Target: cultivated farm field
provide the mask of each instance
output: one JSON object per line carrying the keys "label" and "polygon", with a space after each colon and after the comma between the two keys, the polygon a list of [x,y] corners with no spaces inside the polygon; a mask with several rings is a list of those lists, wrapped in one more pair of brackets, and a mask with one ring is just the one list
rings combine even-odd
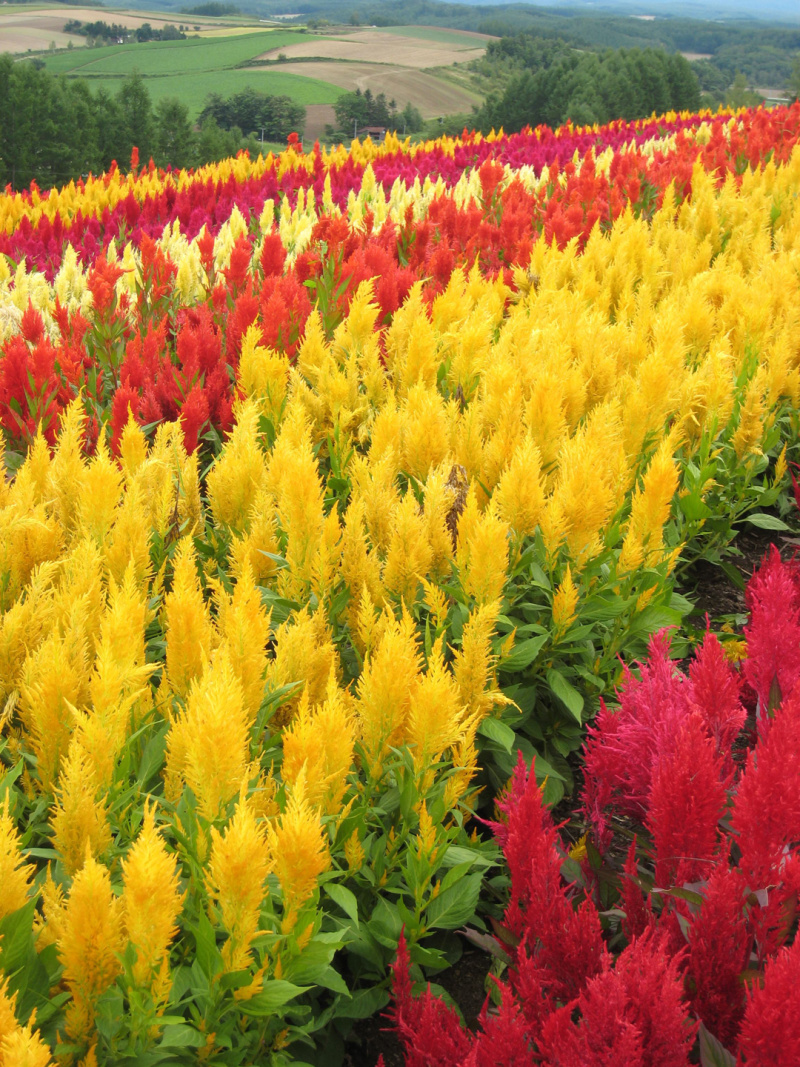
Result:
{"label": "cultivated farm field", "polygon": [[[179,14],[174,15],[161,12],[139,12],[124,8],[94,7],[25,4],[21,5],[4,5],[0,13],[0,52],[46,51],[53,40],[58,48],[66,48],[70,40],[75,47],[85,47],[85,38],[79,35],[63,33],[63,27],[69,19],[91,22],[101,19],[133,29],[148,21],[156,29],[169,24],[178,24],[185,19]],[[201,25],[200,33],[217,32],[220,28],[218,19],[191,16],[192,25]],[[239,32],[228,26],[228,32]]]}
{"label": "cultivated farm field", "polygon": [[[480,57],[489,38],[484,35],[462,31],[450,31],[427,27],[397,27],[384,29],[363,28],[347,32],[337,31],[282,47],[275,46],[257,58],[270,63],[272,69],[283,70],[334,84],[347,91],[369,90],[375,95],[382,93],[402,107],[408,102],[412,103],[426,119],[457,113],[467,113],[481,101],[475,94],[440,75],[441,70]],[[306,130],[309,138],[321,137],[326,123],[334,124],[333,109],[319,107],[309,111]],[[288,62],[280,62],[278,56],[285,56]]]}
{"label": "cultivated farm field", "polygon": [[249,86],[270,94],[285,94],[302,104],[331,104],[342,91],[334,84],[290,70],[258,69],[240,66],[262,53],[266,46],[283,48],[308,38],[296,32],[277,29],[174,41],[134,43],[68,51],[45,57],[47,68],[54,74],[87,78],[93,88],[104,87],[113,91],[122,79],[137,69],[143,77],[154,103],[171,96],[187,106],[192,119],[199,114],[209,93],[214,92],[229,95]]}

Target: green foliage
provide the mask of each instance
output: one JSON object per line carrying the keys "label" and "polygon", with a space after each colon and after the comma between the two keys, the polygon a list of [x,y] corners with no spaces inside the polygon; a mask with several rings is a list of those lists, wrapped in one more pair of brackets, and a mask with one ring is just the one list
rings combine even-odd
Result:
{"label": "green foliage", "polygon": [[654,50],[624,50],[599,54],[576,51],[557,41],[555,45],[523,38],[508,44],[508,52],[517,64],[530,62],[523,72],[513,77],[503,95],[491,95],[476,116],[476,123],[486,132],[492,128],[516,131],[527,125],[546,124],[555,127],[570,118],[577,124],[604,123],[616,118],[634,119],[673,109],[695,110],[699,105],[698,79],[684,57]]}
{"label": "green foliage", "polygon": [[294,131],[302,135],[305,121],[305,109],[287,96],[271,96],[249,86],[225,100],[219,93],[209,94],[198,120],[201,125],[212,118],[221,129],[230,130],[236,126],[247,133],[262,133],[265,139],[276,142],[285,142],[289,134]]}

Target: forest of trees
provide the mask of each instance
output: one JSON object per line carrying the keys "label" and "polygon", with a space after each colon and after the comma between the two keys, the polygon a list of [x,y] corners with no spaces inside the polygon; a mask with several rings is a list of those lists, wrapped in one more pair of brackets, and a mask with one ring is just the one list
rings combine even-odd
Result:
{"label": "forest of trees", "polygon": [[[164,99],[154,106],[141,76],[135,73],[123,81],[115,95],[102,88],[92,92],[87,81],[54,77],[30,61],[17,62],[8,54],[0,56],[0,99],[5,103],[0,113],[0,188],[8,184],[14,189],[24,188],[34,179],[43,188],[107,169],[115,159],[121,167],[127,166],[133,146],[137,146],[143,164],[151,157],[158,166],[191,167],[235,155],[242,147],[257,155],[260,142],[253,136],[246,137],[236,124],[226,129],[209,113],[196,130],[186,106],[176,100]],[[284,142],[291,131],[302,133],[305,111],[293,104],[282,112],[286,120],[273,125],[271,139]],[[287,98],[265,98],[283,102]]]}
{"label": "forest of trees", "polygon": [[245,134],[262,135],[266,141],[284,141],[291,131],[301,132],[305,121],[305,108],[284,95],[270,95],[248,87],[224,100],[220,94],[214,93],[207,97],[205,105],[197,121],[202,126],[212,119],[223,131],[237,128]]}
{"label": "forest of trees", "polygon": [[384,92],[374,96],[368,88],[364,93],[358,88],[355,92],[345,93],[340,96],[334,105],[337,123],[336,128],[328,127],[325,132],[331,139],[346,140],[352,137],[355,131],[368,127],[381,127],[388,130],[409,133],[419,132],[424,126],[421,113],[413,104],[407,103],[403,109],[399,111],[394,100],[387,101]]}
{"label": "forest of trees", "polygon": [[579,124],[604,123],[615,118],[635,119],[672,109],[696,109],[700,103],[699,80],[684,57],[654,49],[625,49],[598,53],[578,51],[561,41],[554,42],[522,35],[489,44],[502,62],[513,61],[519,72],[512,76],[504,92],[490,95],[475,116],[476,125],[483,130],[502,127],[507,131],[517,131],[526,125],[558,125],[570,119]]}

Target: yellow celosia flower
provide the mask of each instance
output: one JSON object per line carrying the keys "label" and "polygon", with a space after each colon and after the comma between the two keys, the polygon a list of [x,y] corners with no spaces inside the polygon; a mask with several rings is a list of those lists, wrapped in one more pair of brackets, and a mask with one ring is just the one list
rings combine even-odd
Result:
{"label": "yellow celosia flower", "polygon": [[420,676],[411,690],[404,739],[412,748],[412,756],[417,773],[436,764],[444,752],[457,742],[461,733],[462,708],[458,686],[451,673],[446,669],[443,654],[443,636],[434,645],[429,657],[427,671]]}
{"label": "yellow celosia flower", "polygon": [[372,774],[379,776],[381,762],[389,747],[400,738],[405,730],[412,691],[417,683],[420,673],[421,661],[412,618],[405,611],[399,622],[387,613],[385,628],[377,648],[365,661],[357,686],[357,699],[356,712],[361,739]]}
{"label": "yellow celosia flower", "polygon": [[287,933],[293,930],[300,910],[316,889],[319,876],[327,870],[330,864],[330,856],[325,832],[317,809],[307,802],[304,792],[300,781],[288,799],[285,811],[269,828],[269,841],[270,851],[274,859],[274,867],[283,895],[283,912],[282,931]]}
{"label": "yellow celosia flower", "polygon": [[24,862],[21,853],[21,844],[13,821],[10,815],[9,796],[7,791],[0,812],[0,883],[3,888],[0,894],[0,919],[23,907],[29,899],[30,885],[35,873],[35,866]]}
{"label": "yellow celosia flower", "polygon": [[124,889],[122,897],[123,919],[127,939],[137,952],[132,971],[134,983],[139,987],[149,989],[156,1004],[166,1000],[169,990],[169,947],[178,930],[177,922],[184,897],[179,888],[179,875],[175,860],[165,849],[161,836],[155,827],[155,807],[145,805],[143,824],[138,836],[122,863]]}
{"label": "yellow celosia flower", "polygon": [[237,421],[225,446],[207,476],[207,493],[212,513],[217,523],[226,525],[237,532],[242,532],[253,504],[259,492],[265,487],[267,466],[265,457],[258,444],[258,409],[254,401],[246,401],[236,410]]}
{"label": "yellow celosia flower", "polygon": [[267,678],[275,688],[297,682],[304,682],[304,687],[299,689],[282,704],[275,721],[282,725],[289,721],[297,709],[302,695],[307,690],[309,705],[319,704],[324,698],[332,670],[338,674],[338,658],[324,614],[320,609],[312,613],[305,607],[279,627],[275,634],[275,659],[268,664]]}
{"label": "yellow celosia flower", "polygon": [[210,619],[201,591],[196,569],[194,548],[190,536],[181,541],[175,555],[172,591],[165,598],[165,627],[167,642],[166,658],[167,676],[172,690],[180,696],[186,696],[192,681],[200,676],[215,644],[215,638]]}
{"label": "yellow celosia flower", "polygon": [[109,575],[117,582],[121,582],[128,566],[132,565],[137,586],[142,590],[151,574],[150,545],[152,534],[149,516],[142,497],[142,489],[138,483],[132,482],[127,487],[120,505],[116,512],[112,529],[104,542],[105,560]]}
{"label": "yellow celosia flower", "polygon": [[44,790],[50,790],[59,772],[61,761],[65,757],[74,725],[71,707],[80,706],[88,682],[87,659],[88,654],[84,629],[79,619],[77,625],[71,625],[64,635],[56,632],[46,639],[26,661],[20,686],[19,713],[26,730],[31,748],[37,757],[37,771],[40,784]]}
{"label": "yellow celosia flower", "polygon": [[354,745],[354,729],[352,712],[333,675],[329,680],[326,701],[312,710],[305,691],[296,715],[283,734],[283,758],[281,770],[284,781],[294,787],[302,779],[305,784],[305,796],[309,803],[318,805],[330,815],[339,811],[352,765]]}
{"label": "yellow celosia flower", "polygon": [[54,500],[55,513],[62,528],[69,537],[74,531],[78,518],[78,511],[82,488],[86,475],[86,468],[83,458],[83,436],[86,419],[81,398],[76,398],[63,413],[56,449],[49,469],[49,488]]}
{"label": "yellow celosia flower", "polygon": [[520,538],[532,534],[539,523],[544,509],[545,497],[539,450],[530,438],[526,438],[522,445],[513,452],[509,463],[502,475],[493,495],[498,514]]}
{"label": "yellow celosia flower", "polygon": [[242,687],[231,666],[226,650],[221,648],[189,690],[185,712],[176,717],[167,736],[167,775],[172,778],[179,777],[188,785],[197,800],[199,813],[210,822],[216,819],[225,811],[228,804],[255,774],[249,760],[249,720],[244,708]]}
{"label": "yellow celosia flower", "polygon": [[383,583],[387,591],[394,594],[409,604],[413,604],[421,577],[427,575],[433,561],[433,550],[428,539],[425,519],[413,494],[409,490],[393,514],[393,533],[390,540],[383,573]]}
{"label": "yellow celosia flower", "polygon": [[219,910],[221,921],[229,937],[222,950],[226,971],[248,970],[252,964],[252,945],[257,934],[262,907],[267,891],[265,883],[273,864],[264,826],[258,823],[250,806],[245,800],[240,799],[233,817],[221,835],[214,827],[211,831],[211,848],[206,877],[209,894]]}
{"label": "yellow celosia flower", "polygon": [[620,555],[619,566],[622,571],[632,570],[641,565],[651,566],[660,561],[663,547],[663,527],[669,517],[673,497],[677,489],[679,474],[673,455],[676,442],[672,435],[664,439],[652,459],[644,476],[642,488],[635,491],[632,499],[630,516]]}
{"label": "yellow celosia flower", "polygon": [[465,509],[460,518],[458,529],[457,560],[461,582],[465,592],[481,604],[491,603],[501,597],[506,578],[508,562],[508,525],[490,509],[480,514],[474,493],[470,492]]}
{"label": "yellow celosia flower", "polygon": [[22,1026],[18,1025],[15,1014],[16,1000],[16,993],[8,994],[8,978],[4,977],[0,979],[0,1067],[50,1067],[52,1060],[48,1049],[39,1036],[32,1031],[31,1025]]}
{"label": "yellow celosia flower", "polygon": [[764,429],[765,406],[763,396],[763,388],[761,377],[757,372],[747,387],[740,411],[738,425],[732,439],[737,458],[741,459],[749,454],[758,454]]}
{"label": "yellow celosia flower", "polygon": [[77,505],[77,525],[79,532],[92,536],[98,543],[102,544],[111,527],[120,498],[122,483],[122,474],[110,456],[104,438],[101,434],[98,444],[97,453],[86,469],[81,482]]}
{"label": "yellow celosia flower", "polygon": [[113,894],[108,871],[89,856],[81,870],[76,874],[60,920],[60,929],[57,941],[60,959],[64,968],[63,981],[71,995],[66,1011],[66,1032],[70,1040],[78,1044],[88,1044],[95,1031],[95,1010],[99,998],[111,985],[122,968],[118,956],[122,951],[124,943],[122,928],[122,903]]}
{"label": "yellow celosia flower", "polygon": [[567,630],[574,620],[579,596],[578,591],[573,581],[570,567],[568,564],[562,581],[554,592],[552,611],[555,636],[559,637]]}
{"label": "yellow celosia flower", "polygon": [[260,344],[261,334],[260,327],[254,323],[248,328],[243,339],[238,370],[238,378],[239,384],[245,395],[258,402],[259,410],[272,419],[275,425],[279,423],[286,397],[288,384],[288,367],[286,357]]}
{"label": "yellow celosia flower", "polygon": [[467,715],[478,714],[482,716],[492,708],[500,694],[487,687],[492,680],[495,658],[493,654],[491,641],[500,607],[499,601],[475,605],[463,628],[461,648],[456,650],[453,668],[454,676],[459,689],[460,700]]}
{"label": "yellow celosia flower", "polygon": [[348,869],[352,871],[359,871],[363,865],[365,857],[364,850],[360,840],[358,830],[355,829],[345,843],[344,847],[345,857],[348,865]]}
{"label": "yellow celosia flower", "polygon": [[74,740],[70,746],[56,789],[56,801],[51,818],[53,833],[53,844],[60,855],[66,872],[71,875],[78,871],[88,857],[101,855],[112,842],[105,804],[98,795],[98,783],[91,763],[80,744]]}
{"label": "yellow celosia flower", "polygon": [[217,628],[232,668],[242,687],[245,714],[249,723],[255,722],[264,694],[264,678],[267,662],[266,647],[270,632],[270,615],[264,608],[260,593],[255,584],[249,564],[245,563],[231,596],[220,589],[217,601]]}

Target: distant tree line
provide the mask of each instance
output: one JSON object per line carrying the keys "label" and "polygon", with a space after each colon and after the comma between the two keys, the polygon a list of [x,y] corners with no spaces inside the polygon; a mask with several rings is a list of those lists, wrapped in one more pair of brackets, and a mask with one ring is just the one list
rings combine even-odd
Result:
{"label": "distant tree line", "polygon": [[284,95],[270,95],[248,87],[225,100],[217,92],[209,95],[197,121],[202,125],[209,121],[214,121],[220,129],[229,130],[238,129],[246,134],[262,135],[266,141],[283,141],[291,131],[301,132],[305,122],[305,108]]}
{"label": "distant tree line", "polygon": [[181,13],[199,16],[212,17],[225,17],[241,15],[242,13],[235,4],[217,2],[217,0],[210,0],[210,2],[203,3],[192,7],[182,7]]}
{"label": "distant tree line", "polygon": [[155,29],[147,21],[135,29],[113,23],[109,24],[101,20],[90,22],[83,22],[77,19],[71,19],[64,25],[64,32],[82,36],[96,41],[105,42],[112,40],[134,40],[138,42],[178,40],[187,38],[183,26],[177,27],[172,24],[168,24],[161,28]]}
{"label": "distant tree line", "polygon": [[420,132],[424,124],[420,111],[409,102],[399,111],[394,99],[387,101],[384,92],[374,96],[369,88],[363,92],[358,88],[355,92],[345,93],[338,98],[334,106],[337,123],[336,127],[326,127],[326,135],[334,139],[342,140],[352,138],[354,131],[368,127],[379,127],[387,130],[411,133]]}
{"label": "distant tree line", "polygon": [[[133,146],[138,147],[142,165],[152,158],[158,166],[179,168],[197,166],[232,156],[244,148],[257,155],[260,145],[253,133],[255,125],[244,130],[235,123],[220,122],[208,111],[198,125],[190,120],[188,108],[176,99],[163,99],[154,106],[142,77],[136,72],[124,80],[113,95],[104,86],[93,92],[85,79],[56,78],[30,61],[16,62],[10,54],[0,55],[0,144],[0,188],[8,184],[17,191],[35,179],[42,189],[108,169],[114,159],[123,170],[128,166]],[[302,133],[305,111],[283,98],[262,97],[260,117],[267,118],[270,100],[283,118],[270,126],[270,140],[284,142],[292,130]],[[208,99],[212,108],[217,96]]]}
{"label": "distant tree line", "polygon": [[617,118],[636,119],[673,109],[696,109],[700,103],[699,83],[687,60],[681,56],[653,49],[626,49],[596,53],[578,51],[564,43],[522,38],[496,46],[501,58],[516,53],[524,69],[512,76],[504,92],[491,94],[475,115],[475,124],[484,131],[502,126],[506,131],[516,131],[527,125],[558,125],[570,119],[577,124],[604,123]]}

